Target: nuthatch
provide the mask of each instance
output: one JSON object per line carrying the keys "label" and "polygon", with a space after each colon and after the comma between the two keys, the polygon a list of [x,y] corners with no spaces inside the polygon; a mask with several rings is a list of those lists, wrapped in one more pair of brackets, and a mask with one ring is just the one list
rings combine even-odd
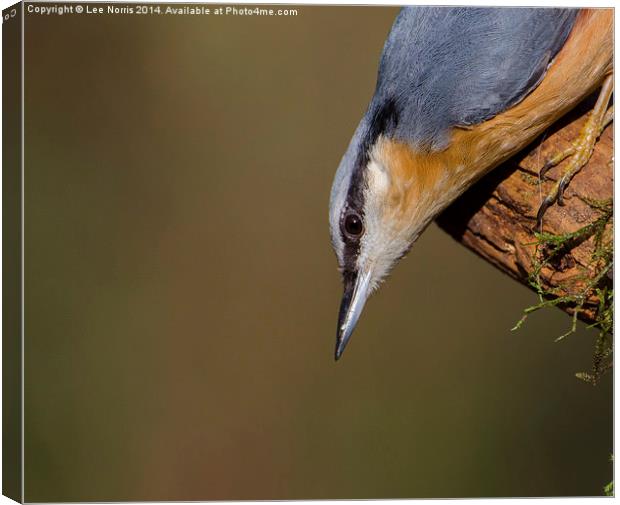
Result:
{"label": "nuthatch", "polygon": [[606,110],[612,93],[613,45],[613,13],[612,9],[480,8],[405,7],[399,12],[384,47],[378,70],[377,88],[340,164],[332,186],[329,217],[332,242],[343,278],[344,292],[338,317],[336,360],[341,356],[368,298],[431,221],[475,181],[519,151],[601,85],[600,97],[572,151],[554,156],[545,168],[572,154],[574,160],[540,208],[539,221],[548,206],[558,201],[572,176],[587,162],[603,125],[611,120],[611,110]]}

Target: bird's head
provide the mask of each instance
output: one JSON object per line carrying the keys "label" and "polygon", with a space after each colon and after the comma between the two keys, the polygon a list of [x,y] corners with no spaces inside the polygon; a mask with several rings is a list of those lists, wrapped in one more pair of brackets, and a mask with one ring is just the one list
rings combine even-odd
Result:
{"label": "bird's head", "polygon": [[399,259],[403,258],[420,234],[433,219],[455,196],[461,186],[459,179],[454,177],[460,170],[450,170],[445,160],[449,150],[416,149],[406,142],[398,140],[390,134],[398,120],[397,110],[389,105],[379,109],[371,107],[359,126],[339,167],[333,183],[330,202],[330,229],[332,242],[344,283],[344,291],[339,314],[335,358],[340,357],[354,329],[368,297],[382,282]]}

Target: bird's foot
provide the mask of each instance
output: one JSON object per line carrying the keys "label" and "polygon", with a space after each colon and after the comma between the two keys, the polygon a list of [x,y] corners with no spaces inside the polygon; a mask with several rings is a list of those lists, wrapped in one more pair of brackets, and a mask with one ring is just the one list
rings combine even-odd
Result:
{"label": "bird's foot", "polygon": [[565,189],[573,178],[588,162],[598,139],[606,127],[613,119],[613,105],[607,108],[613,89],[613,77],[609,76],[604,83],[594,108],[590,113],[579,135],[569,148],[554,155],[544,164],[540,171],[541,178],[552,168],[567,158],[571,157],[566,168],[540,206],[537,215],[536,229],[541,230],[543,217],[547,209],[556,202],[560,206],[564,205],[563,198]]}

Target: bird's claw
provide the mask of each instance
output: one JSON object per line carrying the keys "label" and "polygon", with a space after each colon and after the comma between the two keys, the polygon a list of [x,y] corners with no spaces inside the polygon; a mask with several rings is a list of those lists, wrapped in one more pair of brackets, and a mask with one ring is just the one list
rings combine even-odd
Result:
{"label": "bird's claw", "polygon": [[572,145],[571,147],[565,150],[555,154],[554,156],[547,160],[539,172],[540,177],[543,178],[548,171],[560,163],[565,159],[570,156],[571,156],[575,153],[575,149]]}
{"label": "bird's claw", "polygon": [[556,203],[560,206],[564,206],[564,192],[573,178],[588,162],[594,149],[595,144],[607,125],[613,120],[613,105],[607,109],[612,90],[612,82],[610,78],[604,84],[596,104],[585,123],[578,137],[569,148],[557,153],[547,160],[539,172],[541,179],[553,167],[570,157],[568,164],[562,175],[542,202],[537,213],[536,230],[542,230],[542,220],[545,213],[550,206]]}

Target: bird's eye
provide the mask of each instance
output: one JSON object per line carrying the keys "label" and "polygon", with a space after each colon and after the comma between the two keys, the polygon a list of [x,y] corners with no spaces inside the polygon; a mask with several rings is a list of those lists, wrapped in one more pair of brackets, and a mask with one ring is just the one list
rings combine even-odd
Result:
{"label": "bird's eye", "polygon": [[357,238],[362,235],[364,230],[363,223],[361,218],[358,214],[354,213],[350,213],[345,217],[344,224],[344,228],[345,234],[352,238]]}

